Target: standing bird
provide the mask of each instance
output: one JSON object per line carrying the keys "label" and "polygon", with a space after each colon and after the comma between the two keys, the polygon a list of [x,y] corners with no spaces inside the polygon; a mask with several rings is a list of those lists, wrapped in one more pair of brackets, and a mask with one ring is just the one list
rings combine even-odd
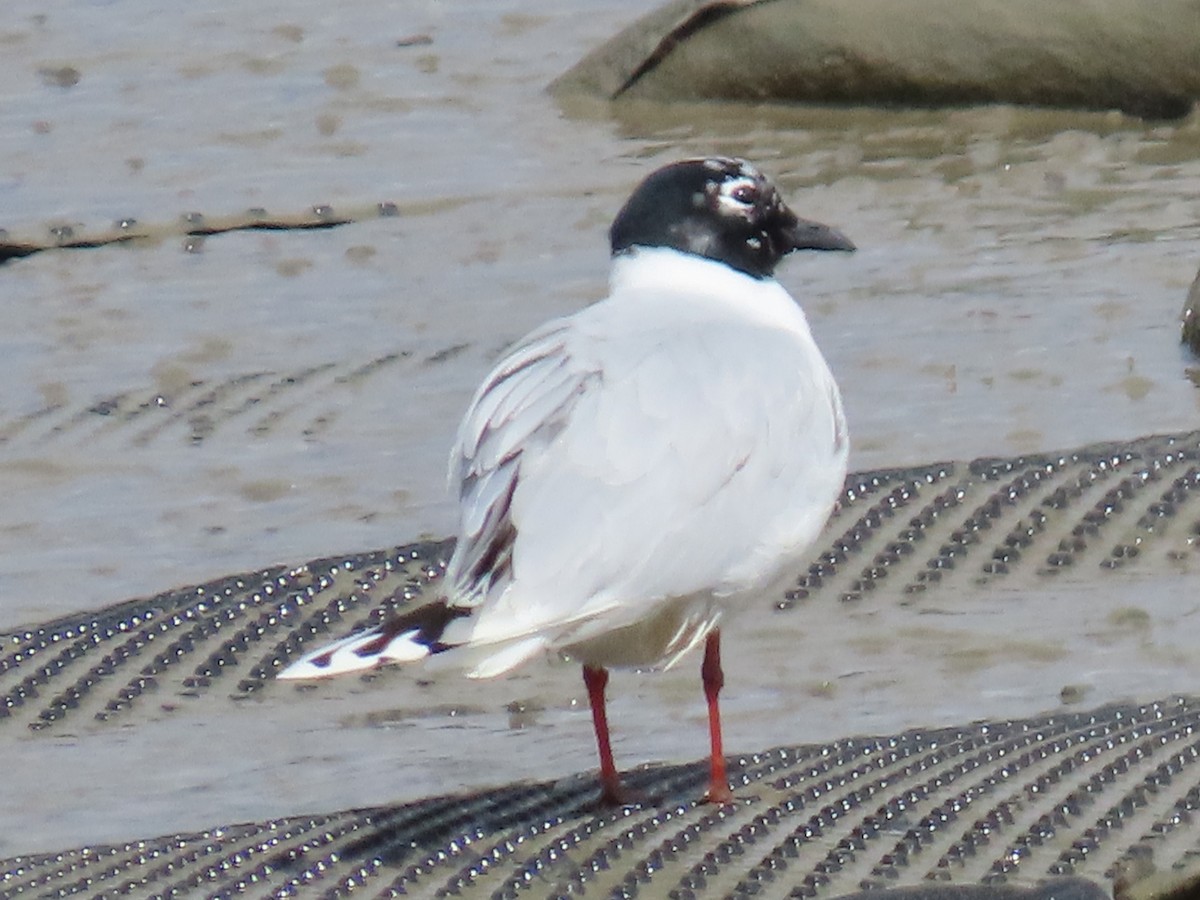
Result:
{"label": "standing bird", "polygon": [[712,158],[681,161],[655,171],[639,185],[611,225],[611,293],[605,300],[534,330],[496,365],[472,399],[450,457],[450,478],[459,495],[459,528],[442,598],[306,655],[281,672],[279,678],[316,678],[452,651],[472,677],[494,677],[549,651],[581,662],[599,748],[602,804],[625,801],[610,746],[604,699],[609,667],[671,666],[693,647],[705,644],[701,675],[709,712],[711,763],[707,802],[731,800],[723,756],[717,695],[723,685],[718,627],[726,613],[753,600],[799,566],[841,494],[849,444],[839,392],[796,301],[772,278],[778,262],[796,249],[853,251],[854,244],[834,228],[797,218],[764,175],[742,159]]}

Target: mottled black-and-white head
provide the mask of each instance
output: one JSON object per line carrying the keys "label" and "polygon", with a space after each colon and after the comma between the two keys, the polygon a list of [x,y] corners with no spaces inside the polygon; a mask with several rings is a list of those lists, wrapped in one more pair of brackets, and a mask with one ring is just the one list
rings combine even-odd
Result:
{"label": "mottled black-and-white head", "polygon": [[854,251],[855,245],[837,229],[800,218],[784,203],[773,183],[754,166],[740,159],[711,158],[681,161],[656,170],[639,185],[618,214],[609,232],[614,256],[638,247],[664,247],[718,261],[756,278],[770,278],[782,257],[798,249]]}

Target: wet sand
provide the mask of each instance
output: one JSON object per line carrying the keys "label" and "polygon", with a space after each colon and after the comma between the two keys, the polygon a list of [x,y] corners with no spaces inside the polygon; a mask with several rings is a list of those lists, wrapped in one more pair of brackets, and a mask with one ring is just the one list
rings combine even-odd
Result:
{"label": "wet sand", "polygon": [[[318,4],[211,4],[164,18],[146,1],[84,7],[60,13],[19,1],[0,30],[0,71],[12,87],[0,114],[0,194],[9,231],[207,214],[396,202],[403,214],[324,231],[217,235],[186,251],[183,239],[36,255],[0,268],[9,319],[0,404],[0,627],[11,627],[257,566],[447,534],[453,518],[442,481],[449,439],[474,385],[503,346],[549,316],[575,310],[605,292],[607,224],[632,184],[655,165],[684,154],[745,154],[775,174],[801,213],[842,227],[862,248],[856,256],[791,261],[780,279],[803,303],[846,396],[855,469],[1051,449],[1195,427],[1198,399],[1178,337],[1177,312],[1200,259],[1200,127],[1195,116],[1170,126],[1110,115],[997,109],[935,111],[575,104],[560,109],[542,90],[551,79],[643,8],[629,0],[590,6],[586,17],[552,3],[435,5],[401,12],[384,3],[330,13]],[[453,678],[420,689],[397,677],[325,691],[276,720],[278,745],[239,740],[239,718],[170,717],[134,734],[103,726],[16,742],[1,807],[24,811],[2,827],[5,853],[427,794],[591,767],[592,753],[575,672],[546,667],[470,691],[469,717]],[[1029,629],[1041,608],[1036,591],[1013,598],[1006,612],[962,621],[969,636],[888,620],[859,636],[835,609],[792,636],[748,615],[729,649],[729,749],[1052,708],[1061,688],[1085,680],[1093,700],[1194,686],[1190,664],[1171,653],[1149,667],[1137,640],[1095,643],[1097,620],[1137,598],[1178,628],[1176,581],[1117,580],[1098,602],[1092,584],[1058,581],[1052,590],[1077,595],[1073,615]],[[663,678],[615,677],[621,762],[698,757],[701,708],[691,663]],[[111,423],[104,404],[128,395],[147,405],[136,426]],[[458,752],[487,736],[502,763],[484,770]],[[506,704],[534,697],[546,710],[514,730]],[[647,729],[682,700],[689,732]],[[220,756],[193,757],[195,746],[222,747]],[[397,734],[403,735],[404,775],[397,773]],[[956,669],[946,647],[967,647]]]}

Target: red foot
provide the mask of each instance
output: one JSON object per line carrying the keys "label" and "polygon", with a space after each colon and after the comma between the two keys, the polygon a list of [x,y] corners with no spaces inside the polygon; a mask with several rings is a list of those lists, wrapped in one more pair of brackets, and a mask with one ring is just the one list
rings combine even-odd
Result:
{"label": "red foot", "polygon": [[587,688],[599,753],[601,793],[597,804],[601,808],[618,808],[643,802],[647,799],[637,792],[630,791],[623,787],[612,756],[605,706],[605,690],[609,674],[604,668],[584,665],[583,676]]}
{"label": "red foot", "polygon": [[613,809],[642,804],[648,802],[648,798],[641,792],[628,789],[620,785],[614,785],[602,784],[601,791],[597,806],[602,809]]}
{"label": "red foot", "polygon": [[734,802],[734,796],[732,791],[727,784],[712,784],[700,800],[699,803],[706,804],[728,804]]}

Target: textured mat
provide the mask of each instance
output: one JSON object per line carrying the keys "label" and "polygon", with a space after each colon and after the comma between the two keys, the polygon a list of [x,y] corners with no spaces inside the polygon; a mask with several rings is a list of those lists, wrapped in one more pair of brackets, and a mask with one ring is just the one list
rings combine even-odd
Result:
{"label": "textured mat", "polygon": [[393,202],[381,202],[373,206],[337,209],[325,204],[318,204],[305,211],[283,215],[273,214],[262,208],[253,208],[237,214],[209,218],[199,213],[186,213],[173,222],[148,223],[128,218],[114,222],[108,227],[97,227],[78,222],[56,222],[47,224],[42,228],[0,228],[0,264],[54,249],[86,249],[134,241],[160,240],[175,237],[183,239],[185,249],[193,253],[207,236],[231,232],[301,230],[329,228],[379,216],[397,216],[402,212]]}
{"label": "textured mat", "polygon": [[[630,780],[656,802],[617,813],[594,814],[591,775],[416,803],[263,822],[1,861],[3,896],[564,896],[833,896],[857,890],[927,882],[1031,884],[1051,875],[1139,885],[1154,871],[1168,880],[1200,859],[1200,833],[1192,824],[1200,794],[1200,699],[1182,696],[1141,704],[777,749],[733,760],[738,803],[722,810],[692,804],[705,775],[700,765],[642,768]],[[776,603],[784,611],[822,602],[859,603],[876,598],[969,597],[1041,583],[1068,569],[1102,584],[1117,571],[1176,578],[1180,597],[1193,593],[1200,526],[1200,431],[1051,454],[855,474],[813,564]],[[372,621],[423,592],[439,577],[449,543],[435,542],[266,569],[25,628],[4,636],[0,661],[0,741],[44,739],[95,719],[135,727],[162,704],[183,703],[214,717],[255,693],[280,690],[272,675],[305,647]]]}
{"label": "textured mat", "polygon": [[[999,583],[1020,586],[1067,569],[1171,571],[1196,556],[1200,532],[1200,431],[1084,448],[1079,451],[861,473],[849,477],[843,502],[827,530],[831,538],[778,605],[785,609],[826,596],[851,603],[879,590],[902,594],[982,592]],[[0,727],[46,728],[82,715],[106,719],[130,714],[147,692],[205,694],[215,685],[244,695],[261,689],[302,648],[372,622],[417,595],[440,573],[449,545],[443,542],[413,545],[249,573],[23,629],[4,637],[0,664]]]}
{"label": "textured mat", "polygon": [[588,809],[595,789],[589,776],[552,784],[520,785],[481,795],[217,828],[208,831],[1,861],[4,896],[421,896],[556,897],[583,894],[618,897],[814,897],[928,881],[1000,883],[1082,874],[1108,879],[1135,865],[1140,876],[1200,861],[1200,835],[1192,825],[1200,793],[1195,763],[1200,756],[1200,701],[1175,698],[1154,703],[1023,721],[1008,721],[768,751],[733,760],[738,803],[721,809],[681,801],[700,790],[706,774],[701,766],[646,769],[629,779],[635,787],[662,798],[650,806],[597,814]]}
{"label": "textured mat", "polygon": [[82,405],[50,397],[34,409],[0,419],[0,447],[13,446],[24,452],[43,452],[60,440],[75,444],[101,442],[117,448],[140,448],[163,443],[200,444],[228,429],[239,427],[257,437],[281,434],[307,440],[329,431],[339,416],[339,404],[346,389],[354,389],[391,370],[411,371],[446,361],[465,348],[459,344],[420,357],[405,349],[386,353],[368,359],[305,366],[282,372],[264,371],[242,373],[222,379],[180,378],[146,389],[109,394]]}

